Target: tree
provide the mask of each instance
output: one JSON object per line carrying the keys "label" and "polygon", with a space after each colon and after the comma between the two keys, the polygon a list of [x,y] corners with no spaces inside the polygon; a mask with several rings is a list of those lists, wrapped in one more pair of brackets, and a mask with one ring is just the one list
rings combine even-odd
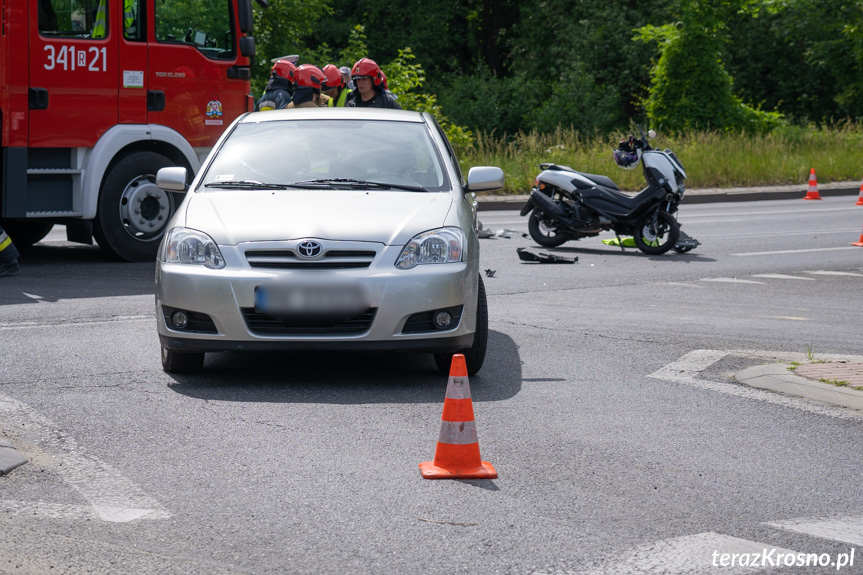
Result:
{"label": "tree", "polygon": [[744,8],[744,0],[681,0],[680,22],[657,27],[647,26],[641,28],[636,38],[646,41],[658,41],[661,55],[651,70],[651,84],[645,107],[648,117],[654,125],[673,130],[703,129],[744,130],[756,130],[769,128],[779,122],[780,114],[762,112],[744,104],[732,91],[732,79],[725,69],[721,60],[726,22],[731,13]]}

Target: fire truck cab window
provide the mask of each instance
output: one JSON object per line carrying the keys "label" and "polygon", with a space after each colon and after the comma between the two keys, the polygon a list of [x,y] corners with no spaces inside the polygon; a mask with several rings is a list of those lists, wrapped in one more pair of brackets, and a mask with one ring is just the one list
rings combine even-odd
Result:
{"label": "fire truck cab window", "polygon": [[38,22],[40,34],[47,36],[57,36],[79,38],[103,39],[107,36],[109,17],[109,0],[79,0],[75,1],[67,0],[38,0]]}
{"label": "fire truck cab window", "polygon": [[215,59],[234,59],[234,37],[231,20],[231,0],[188,0],[183,2],[158,2],[154,3],[156,40],[165,43],[176,43],[193,45],[207,57]]}

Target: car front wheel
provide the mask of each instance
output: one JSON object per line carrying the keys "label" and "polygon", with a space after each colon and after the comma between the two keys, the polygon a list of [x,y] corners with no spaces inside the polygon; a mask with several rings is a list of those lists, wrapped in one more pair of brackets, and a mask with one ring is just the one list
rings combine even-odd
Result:
{"label": "car front wheel", "polygon": [[[473,376],[481,369],[486,355],[488,336],[488,320],[487,299],[482,279],[480,276],[478,284],[477,319],[474,341],[471,347],[461,351],[465,358],[468,375]],[[439,371],[449,375],[453,354],[450,353],[434,354],[435,362]]]}
{"label": "car front wheel", "polygon": [[200,371],[203,367],[205,354],[201,352],[178,352],[161,347],[161,357],[163,370],[168,373],[191,373]]}

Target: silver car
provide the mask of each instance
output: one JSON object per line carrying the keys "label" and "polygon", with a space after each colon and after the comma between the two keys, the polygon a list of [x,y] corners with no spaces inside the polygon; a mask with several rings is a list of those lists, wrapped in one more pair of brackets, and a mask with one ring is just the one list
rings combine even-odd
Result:
{"label": "silver car", "polygon": [[[452,353],[464,353],[470,375],[481,369],[486,352],[488,321],[485,292],[480,275],[474,192],[502,188],[504,173],[497,167],[472,167],[465,180],[448,141],[431,115],[405,111],[331,108],[259,112],[242,116],[228,128],[196,176],[167,229],[158,256],[156,275],[156,308],[163,367],[166,372],[200,371],[207,352],[254,350],[398,350],[433,353],[438,368],[448,373]],[[186,169],[174,167],[159,170],[156,184],[170,192],[186,192]]]}

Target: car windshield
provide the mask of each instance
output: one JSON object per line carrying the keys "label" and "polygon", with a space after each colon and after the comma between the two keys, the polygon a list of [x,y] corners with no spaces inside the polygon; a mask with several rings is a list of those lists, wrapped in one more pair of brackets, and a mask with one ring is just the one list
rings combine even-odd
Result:
{"label": "car windshield", "polygon": [[450,186],[445,170],[428,129],[424,123],[398,121],[333,119],[329,120],[293,120],[238,124],[223,144],[202,180],[203,186],[208,189],[291,188],[330,188],[385,189],[389,188],[414,191],[448,191]]}

